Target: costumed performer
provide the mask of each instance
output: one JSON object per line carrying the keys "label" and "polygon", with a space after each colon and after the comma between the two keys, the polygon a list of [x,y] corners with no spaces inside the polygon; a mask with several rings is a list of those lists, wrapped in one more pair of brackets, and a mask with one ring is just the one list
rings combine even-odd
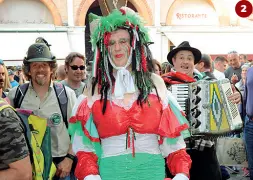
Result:
{"label": "costumed performer", "polygon": [[165,176],[165,164],[164,157],[167,157],[167,165],[174,176],[173,180],[188,180],[191,163],[190,157],[186,152],[186,147],[183,136],[189,136],[187,120],[180,111],[179,106],[168,91],[161,77],[148,71],[152,65],[152,60],[151,53],[148,47],[150,41],[147,32],[140,17],[131,9],[124,7],[119,10],[115,10],[109,15],[105,17],[100,17],[93,15],[89,16],[97,26],[91,25],[96,28],[92,31],[91,38],[94,52],[93,71],[93,80],[91,86],[79,97],[78,102],[74,108],[73,116],[70,121],[69,131],[72,136],[73,149],[78,158],[75,174],[78,179],[91,180],[164,180]]}

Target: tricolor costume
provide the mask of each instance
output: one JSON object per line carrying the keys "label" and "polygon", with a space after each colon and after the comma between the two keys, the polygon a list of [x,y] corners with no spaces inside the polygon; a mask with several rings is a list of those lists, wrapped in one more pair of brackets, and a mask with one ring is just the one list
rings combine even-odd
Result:
{"label": "tricolor costume", "polygon": [[[188,180],[191,163],[190,157],[186,152],[184,138],[189,136],[188,128],[188,124],[178,104],[172,96],[167,90],[163,80],[158,76],[148,71],[151,60],[151,54],[148,47],[149,39],[146,31],[139,16],[127,8],[121,8],[120,10],[116,10],[106,17],[95,17],[97,25],[91,36],[94,51],[93,72],[93,80],[92,85],[84,94],[80,96],[76,105],[73,111],[73,116],[70,121],[69,130],[72,137],[73,151],[77,154],[78,162],[75,173],[77,179],[92,180],[96,180],[100,179],[105,180],[163,180],[165,177],[165,164],[164,157],[168,157],[166,163],[174,177],[175,180]],[[118,67],[113,63],[108,46],[111,33],[119,29],[127,30],[130,35],[130,55],[126,64],[124,67]],[[124,96],[131,94],[131,99],[127,102],[124,101]]]}

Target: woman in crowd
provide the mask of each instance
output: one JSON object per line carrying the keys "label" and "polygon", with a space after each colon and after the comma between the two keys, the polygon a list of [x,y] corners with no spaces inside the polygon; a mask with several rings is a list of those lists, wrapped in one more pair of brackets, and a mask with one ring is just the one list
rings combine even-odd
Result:
{"label": "woman in crowd", "polygon": [[161,66],[161,64],[155,59],[152,60],[152,61],[154,73],[160,76],[162,71]]}
{"label": "woman in crowd", "polygon": [[246,63],[247,64],[242,65],[241,70],[242,68],[241,79],[238,83],[235,84],[235,86],[240,90],[241,94],[244,94],[244,89],[246,81],[246,76],[247,72],[250,67],[250,65]]}

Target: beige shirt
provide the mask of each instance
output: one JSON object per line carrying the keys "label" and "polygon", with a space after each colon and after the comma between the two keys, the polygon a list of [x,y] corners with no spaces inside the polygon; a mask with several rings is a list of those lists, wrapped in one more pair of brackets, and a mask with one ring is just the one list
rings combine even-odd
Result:
{"label": "beige shirt", "polygon": [[[64,122],[62,116],[59,104],[52,84],[50,85],[49,90],[44,101],[41,103],[40,99],[30,83],[27,91],[21,105],[20,109],[27,109],[32,110],[34,114],[40,117],[47,119],[48,125],[51,129],[51,141],[52,157],[61,157],[66,155],[68,151],[70,144],[70,140],[68,132]],[[67,87],[65,87],[68,100],[67,115],[68,121],[71,116],[72,109],[76,101],[76,97],[74,91]],[[16,86],[15,88],[11,89],[9,93],[8,92],[8,97],[12,106],[14,105],[13,101],[17,88]]]}

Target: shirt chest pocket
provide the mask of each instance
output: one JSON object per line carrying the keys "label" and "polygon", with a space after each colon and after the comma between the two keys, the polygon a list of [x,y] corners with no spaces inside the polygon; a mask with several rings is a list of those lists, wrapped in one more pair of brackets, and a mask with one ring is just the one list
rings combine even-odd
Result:
{"label": "shirt chest pocket", "polygon": [[42,104],[40,111],[44,111],[42,113],[46,116],[48,121],[48,125],[51,127],[60,126],[63,122],[63,120],[59,104],[57,99],[55,98],[50,98]]}
{"label": "shirt chest pocket", "polygon": [[48,118],[48,124],[50,127],[57,126],[61,125],[63,122],[62,123],[63,119],[60,112],[55,112],[51,114],[50,114]]}

